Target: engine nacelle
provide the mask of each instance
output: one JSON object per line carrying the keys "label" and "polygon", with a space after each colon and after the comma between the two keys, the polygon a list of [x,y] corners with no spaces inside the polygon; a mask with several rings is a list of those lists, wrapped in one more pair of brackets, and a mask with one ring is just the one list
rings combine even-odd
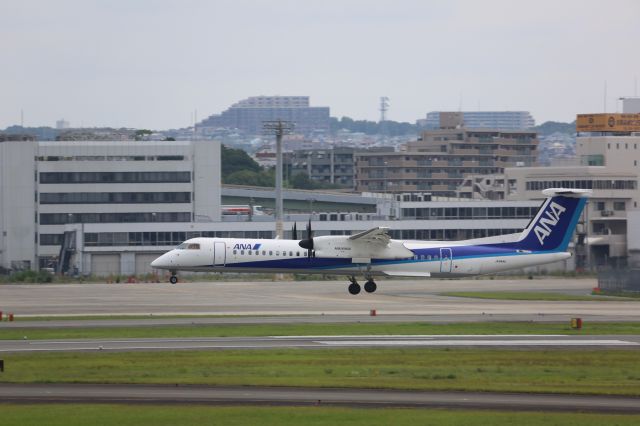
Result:
{"label": "engine nacelle", "polygon": [[386,245],[372,243],[368,241],[351,240],[348,236],[321,236],[313,238],[313,247],[317,257],[333,258],[384,259],[394,260],[410,258],[413,256],[413,252],[405,247],[402,242],[392,240]]}

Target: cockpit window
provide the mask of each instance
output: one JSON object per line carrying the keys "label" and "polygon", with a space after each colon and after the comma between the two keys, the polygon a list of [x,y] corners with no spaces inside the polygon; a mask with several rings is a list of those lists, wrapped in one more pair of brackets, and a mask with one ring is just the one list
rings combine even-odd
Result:
{"label": "cockpit window", "polygon": [[200,244],[196,243],[183,243],[176,247],[176,249],[181,250],[199,250],[200,248]]}

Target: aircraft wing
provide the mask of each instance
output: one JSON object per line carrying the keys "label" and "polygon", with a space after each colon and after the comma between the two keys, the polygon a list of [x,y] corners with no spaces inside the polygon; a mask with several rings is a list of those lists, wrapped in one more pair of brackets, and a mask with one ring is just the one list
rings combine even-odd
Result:
{"label": "aircraft wing", "polygon": [[386,245],[390,242],[390,237],[388,233],[388,228],[384,227],[376,227],[350,236],[349,240],[375,244],[382,245]]}

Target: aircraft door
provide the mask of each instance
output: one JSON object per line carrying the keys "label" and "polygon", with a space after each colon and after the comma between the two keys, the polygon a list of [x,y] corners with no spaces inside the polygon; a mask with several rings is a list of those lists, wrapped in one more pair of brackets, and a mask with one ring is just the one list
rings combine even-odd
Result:
{"label": "aircraft door", "polygon": [[223,242],[215,242],[214,245],[214,266],[225,266],[226,256],[226,244]]}
{"label": "aircraft door", "polygon": [[440,273],[447,273],[451,272],[452,268],[452,250],[449,248],[440,248]]}

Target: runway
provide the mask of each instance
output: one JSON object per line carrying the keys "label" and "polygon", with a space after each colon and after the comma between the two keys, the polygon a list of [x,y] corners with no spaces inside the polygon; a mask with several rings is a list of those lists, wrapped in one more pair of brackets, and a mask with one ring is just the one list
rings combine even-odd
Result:
{"label": "runway", "polygon": [[165,351],[172,350],[277,349],[289,348],[312,349],[335,348],[416,347],[446,348],[459,347],[510,348],[554,348],[558,349],[575,348],[613,348],[640,349],[640,336],[604,336],[600,335],[588,336],[566,335],[392,335],[388,336],[363,335],[359,336],[281,336],[206,338],[160,338],[138,339],[87,339],[65,340],[0,340],[0,353],[96,351]]}
{"label": "runway", "polygon": [[[0,285],[0,311],[12,312],[18,317],[44,315],[185,315],[256,316],[263,317],[260,321],[276,321],[289,322],[293,319],[307,319],[312,316],[323,322],[329,317],[356,317],[362,321],[372,308],[386,320],[417,318],[446,322],[499,320],[504,321],[565,321],[572,317],[577,316],[594,321],[640,321],[640,301],[536,301],[484,300],[443,296],[439,294],[448,291],[542,291],[587,295],[596,284],[595,279],[550,279],[525,280],[491,279],[477,280],[379,280],[377,293],[364,293],[354,296],[347,293],[345,281],[255,282],[220,282],[167,284],[86,284]],[[236,318],[224,321],[244,321]],[[267,317],[285,317],[271,320]],[[219,319],[207,319],[213,323]]]}
{"label": "runway", "polygon": [[344,406],[359,407],[394,407],[472,409],[490,409],[516,411],[526,410],[537,411],[577,411],[611,413],[640,413],[640,398],[626,397],[543,394],[488,393],[474,392],[436,392],[357,389],[263,387],[226,387],[155,385],[126,385],[26,384],[0,384],[0,400],[15,403],[58,403],[62,402],[85,403],[96,403],[205,404],[229,405],[233,404],[256,405]]}

